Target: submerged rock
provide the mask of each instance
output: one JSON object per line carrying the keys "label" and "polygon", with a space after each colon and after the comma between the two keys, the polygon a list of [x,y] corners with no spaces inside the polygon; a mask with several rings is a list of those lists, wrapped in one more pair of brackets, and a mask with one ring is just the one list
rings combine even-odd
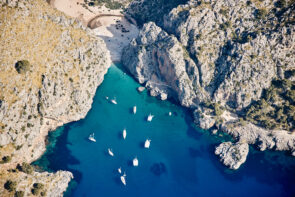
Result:
{"label": "submerged rock", "polygon": [[150,169],[152,173],[153,172],[156,176],[159,176],[164,173],[166,172],[166,167],[164,163],[160,162],[158,163],[156,163],[152,165]]}
{"label": "submerged rock", "polygon": [[224,142],[217,146],[215,150],[215,154],[219,156],[221,161],[225,165],[229,167],[230,169],[234,169],[235,170],[239,168],[241,164],[243,164],[246,160],[249,150],[249,145],[246,143],[239,143],[239,142],[234,144],[231,142]]}

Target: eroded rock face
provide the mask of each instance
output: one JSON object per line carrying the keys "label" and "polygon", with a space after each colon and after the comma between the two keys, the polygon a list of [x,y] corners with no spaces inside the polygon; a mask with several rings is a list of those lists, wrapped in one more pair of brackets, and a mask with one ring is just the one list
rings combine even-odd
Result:
{"label": "eroded rock face", "polygon": [[246,143],[237,143],[233,144],[232,142],[225,142],[216,147],[215,152],[215,154],[219,156],[222,163],[230,168],[235,170],[239,168],[246,160],[249,150],[249,145]]}
{"label": "eroded rock face", "polygon": [[[97,86],[102,82],[104,75],[111,64],[110,57],[103,41],[97,38],[89,31],[82,27],[78,20],[71,19],[54,10],[43,0],[32,1],[7,1],[0,1],[0,19],[6,22],[0,23],[1,41],[0,51],[2,51],[0,59],[0,97],[1,101],[0,110],[0,159],[4,156],[11,156],[11,161],[0,165],[0,172],[12,169],[19,163],[25,162],[30,163],[40,157],[45,150],[45,138],[50,130],[55,130],[58,126],[84,118],[90,108]],[[46,183],[48,187],[49,196],[61,196],[72,176],[71,172],[62,172],[55,173],[35,173],[31,175],[33,179],[38,178],[38,181]],[[30,65],[25,72],[17,72],[14,64],[20,60],[27,60]],[[24,178],[22,185],[31,184],[29,179]],[[6,194],[3,185],[0,184],[0,194]],[[14,177],[17,182],[19,177],[8,174],[6,178]]]}
{"label": "eroded rock face", "polygon": [[[272,79],[277,78],[278,68],[283,69],[281,65],[290,65],[294,64],[294,56],[288,50],[295,41],[294,30],[294,26],[288,25],[282,27],[274,25],[283,19],[275,17],[275,13],[270,12],[274,7],[273,1],[264,1],[258,4],[254,3],[248,5],[246,0],[240,1],[231,0],[225,1],[191,1],[184,5],[181,5],[174,9],[167,15],[162,16],[164,24],[156,28],[149,23],[144,26],[137,42],[132,43],[133,46],[146,44],[139,42],[142,38],[149,35],[155,38],[160,31],[163,36],[167,31],[170,37],[176,36],[179,41],[169,42],[169,48],[179,47],[185,49],[188,53],[180,59],[179,53],[187,53],[183,50],[175,51],[165,51],[162,49],[161,53],[157,53],[158,58],[151,58],[149,63],[155,67],[159,67],[159,59],[165,60],[168,64],[170,60],[177,59],[177,66],[179,70],[182,67],[188,67],[187,73],[194,77],[194,84],[196,88],[191,93],[193,97],[195,92],[199,91],[204,95],[210,95],[209,100],[222,103],[236,109],[240,109],[249,105],[251,101],[259,99],[263,89],[270,86]],[[139,62],[136,58],[143,59],[150,54],[143,49],[140,53],[136,53],[130,62]],[[264,11],[270,15],[268,18],[259,18],[256,13],[262,6]],[[167,40],[161,40],[162,48],[166,47]],[[151,43],[158,42],[158,39],[152,39]],[[185,64],[180,62],[185,59],[189,63]],[[168,75],[169,71],[167,74],[161,73],[163,78]],[[292,12],[292,8],[284,13]],[[164,53],[169,54],[165,59]],[[156,44],[153,48],[160,48]],[[140,51],[133,48],[133,52]]]}
{"label": "eroded rock face", "polygon": [[181,104],[188,107],[201,100],[202,94],[198,95],[197,96],[196,91],[201,88],[199,84],[198,75],[198,70],[195,63],[190,59],[186,51],[176,37],[168,35],[168,34],[152,22],[151,22],[144,25],[137,39],[133,40],[130,45],[124,51],[122,57],[122,62],[137,79],[141,83],[145,83],[147,88],[151,89],[154,97],[163,93],[173,97],[177,97]]}
{"label": "eroded rock face", "polygon": [[[259,127],[242,119],[246,116],[243,112],[254,101],[261,99],[264,90],[269,88],[274,80],[284,79],[286,71],[293,72],[295,63],[295,28],[294,24],[295,12],[295,3],[287,0],[283,6],[279,6],[276,2],[269,0],[260,1],[234,0],[219,1],[215,0],[191,0],[176,7],[167,14],[155,12],[155,16],[148,16],[149,19],[155,21],[144,24],[137,39],[133,40],[130,45],[125,49],[122,57],[123,63],[135,77],[149,89],[155,97],[163,92],[183,105],[194,110],[195,123],[203,129],[220,128],[238,139],[242,138],[246,143],[255,144],[260,150],[270,149],[294,151],[294,141],[294,134],[279,129],[271,130]],[[135,12],[129,11],[136,17],[139,13],[144,16],[138,18],[140,22],[144,21],[146,10],[152,9],[151,3],[144,3],[145,0],[136,0],[130,5]],[[215,103],[219,105],[221,110],[216,113],[216,109],[207,107]],[[142,13],[136,12],[136,10],[142,10]]]}

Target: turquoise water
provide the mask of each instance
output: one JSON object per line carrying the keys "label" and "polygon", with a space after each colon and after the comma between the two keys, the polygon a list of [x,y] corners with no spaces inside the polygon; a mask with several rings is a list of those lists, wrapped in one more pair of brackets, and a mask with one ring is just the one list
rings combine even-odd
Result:
{"label": "turquoise water", "polygon": [[[49,144],[46,152],[35,164],[44,169],[52,171],[63,170],[72,171],[75,177],[65,196],[95,196],[110,197],[121,196],[140,197],[150,196],[154,197],[163,196],[181,197],[200,196],[295,196],[295,159],[282,153],[272,152],[259,152],[252,149],[245,164],[237,171],[230,171],[220,163],[214,153],[214,147],[227,137],[210,136],[207,131],[203,131],[194,127],[190,112],[186,111],[180,107],[168,101],[160,101],[155,98],[148,96],[146,91],[140,94],[135,90],[139,85],[129,76],[124,74],[119,68],[112,66],[107,74],[103,83],[97,90],[92,108],[85,119],[66,125],[49,134]],[[121,184],[117,170],[120,166],[126,173],[127,187]],[[150,149],[144,149],[143,144],[146,138],[152,139]],[[138,158],[140,166],[134,167],[129,164],[134,157]],[[106,95],[111,98],[116,97],[118,104],[114,105],[105,99]],[[86,138],[94,131],[97,143],[91,142]],[[156,115],[152,122],[147,122],[146,118],[149,113]],[[127,137],[124,141],[121,136],[123,128],[127,128]],[[111,148],[116,156],[110,157],[107,153],[107,148]],[[133,105],[138,106],[136,115],[131,113]],[[168,116],[169,111],[173,112],[173,116]]]}

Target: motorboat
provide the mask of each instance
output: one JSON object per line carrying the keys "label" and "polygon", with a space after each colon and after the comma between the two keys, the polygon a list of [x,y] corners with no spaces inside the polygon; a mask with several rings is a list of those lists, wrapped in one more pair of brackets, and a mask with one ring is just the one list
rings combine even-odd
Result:
{"label": "motorboat", "polygon": [[135,105],[133,108],[133,114],[136,114],[137,110],[137,107]]}
{"label": "motorboat", "polygon": [[94,137],[94,133],[90,134],[91,135],[87,138],[91,141],[94,142],[96,142],[96,139]]}
{"label": "motorboat", "polygon": [[169,112],[169,116],[172,116],[172,112]]}
{"label": "motorboat", "polygon": [[126,129],[124,129],[122,135],[123,139],[126,139],[127,133]]}
{"label": "motorboat", "polygon": [[147,118],[147,121],[150,122],[151,122],[154,116],[154,115],[149,114]]}
{"label": "motorboat", "polygon": [[138,166],[138,160],[139,159],[135,158],[133,160],[133,166]]}
{"label": "motorboat", "polygon": [[114,154],[110,148],[108,148],[108,151],[109,155],[113,157],[114,155]]}
{"label": "motorboat", "polygon": [[144,147],[148,149],[150,146],[150,144],[151,140],[147,139],[144,144]]}
{"label": "motorboat", "polygon": [[118,168],[118,171],[121,175],[122,171],[121,168],[122,167]]}

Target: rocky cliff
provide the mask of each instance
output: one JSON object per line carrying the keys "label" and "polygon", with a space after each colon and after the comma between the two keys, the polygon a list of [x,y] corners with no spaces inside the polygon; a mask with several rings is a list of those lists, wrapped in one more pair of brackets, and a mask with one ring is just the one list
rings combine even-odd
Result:
{"label": "rocky cliff", "polygon": [[[295,84],[294,79],[295,71],[295,0],[262,1],[254,0],[226,0],[222,1],[212,0],[191,0],[184,4],[177,6],[168,13],[156,11],[154,17],[148,16],[153,21],[144,24],[137,39],[134,39],[124,52],[122,58],[123,63],[134,76],[150,90],[151,94],[163,98],[169,97],[175,99],[184,106],[191,108],[194,112],[195,122],[204,129],[218,128],[234,136],[236,140],[258,145],[260,150],[270,149],[295,151],[295,136],[293,131],[295,127],[295,116],[294,112],[295,100]],[[148,15],[135,10],[152,10],[151,4],[144,0],[132,2],[127,11],[131,16]],[[141,16],[138,21],[143,21]]]}
{"label": "rocky cliff", "polygon": [[[1,53],[0,60],[0,158],[0,192],[2,196],[13,196],[15,191],[24,192],[26,196],[31,195],[32,188],[41,186],[36,183],[43,184],[47,196],[61,196],[72,177],[72,173],[61,171],[56,173],[38,172],[23,170],[17,164],[30,163],[40,157],[45,150],[45,138],[49,132],[66,123],[84,118],[90,108],[97,86],[101,83],[106,72],[111,63],[109,54],[103,41],[94,36],[91,32],[83,27],[77,20],[71,19],[53,9],[44,0],[14,1],[1,1],[0,3],[0,28],[1,42],[0,49]],[[9,192],[7,181],[9,179],[16,186]]]}

